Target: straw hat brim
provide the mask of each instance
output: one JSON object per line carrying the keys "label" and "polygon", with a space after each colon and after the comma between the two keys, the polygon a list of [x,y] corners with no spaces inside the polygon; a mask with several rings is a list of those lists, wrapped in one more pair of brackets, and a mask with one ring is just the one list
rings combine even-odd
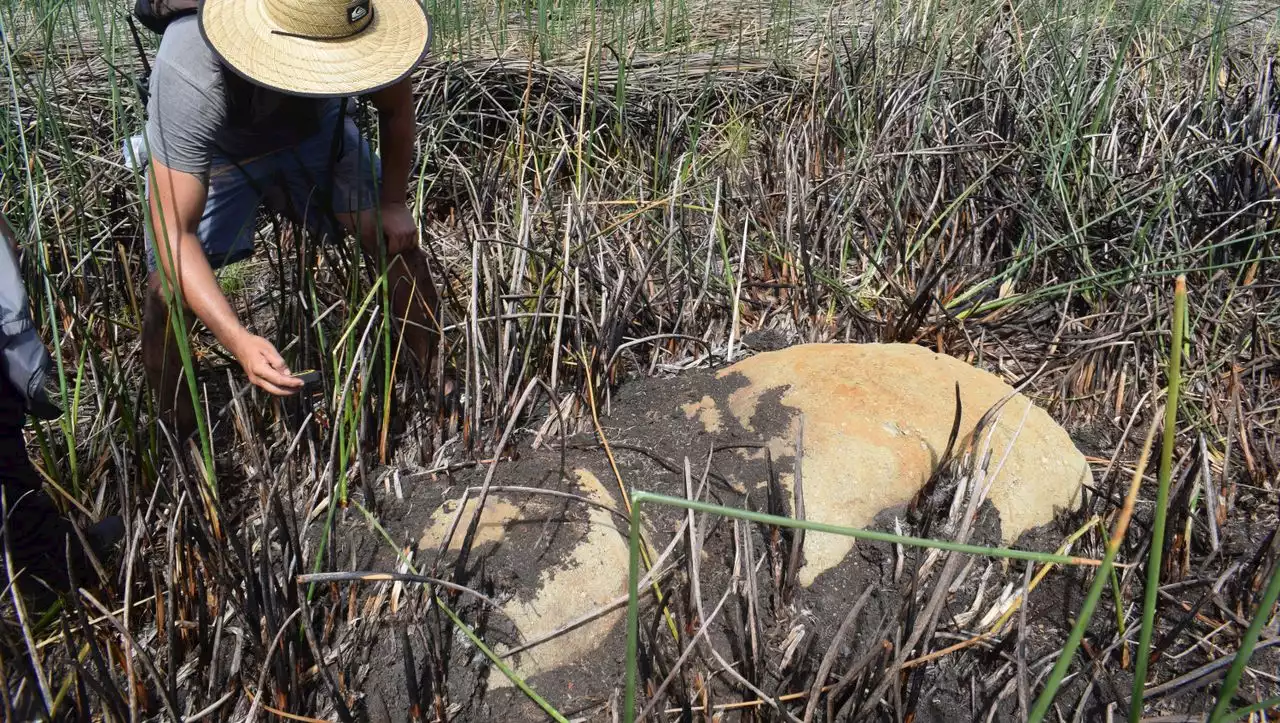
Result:
{"label": "straw hat brim", "polygon": [[392,85],[409,75],[426,54],[431,40],[431,24],[418,0],[376,0],[370,25],[357,35],[341,39],[317,40],[273,33],[274,25],[268,17],[262,0],[204,0],[199,15],[201,32],[219,59],[237,73],[260,85],[294,95],[314,97],[341,97],[369,93]]}

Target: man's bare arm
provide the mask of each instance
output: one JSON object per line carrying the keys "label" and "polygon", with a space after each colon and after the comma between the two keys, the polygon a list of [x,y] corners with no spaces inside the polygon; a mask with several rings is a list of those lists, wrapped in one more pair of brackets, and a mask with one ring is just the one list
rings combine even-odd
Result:
{"label": "man's bare arm", "polygon": [[180,282],[182,300],[224,345],[230,348],[244,329],[222,293],[196,234],[207,197],[207,188],[195,175],[173,171],[156,160],[152,163],[151,204],[152,221],[157,241],[155,252],[160,269],[164,276],[165,290],[171,294],[176,282]]}
{"label": "man's bare arm", "polygon": [[209,329],[222,344],[237,357],[253,383],[274,394],[287,395],[301,386],[301,381],[290,375],[288,368],[270,343],[248,332],[241,323],[223,294],[197,236],[197,231],[207,198],[207,187],[197,176],[172,170],[154,159],[151,165],[151,208],[157,259],[166,292],[180,290],[182,300]]}
{"label": "man's bare arm", "polygon": [[381,152],[382,172],[380,198],[382,204],[404,204],[406,200],[408,179],[415,151],[416,123],[411,79],[407,78],[398,83],[375,93],[370,98],[378,113],[382,147]]}

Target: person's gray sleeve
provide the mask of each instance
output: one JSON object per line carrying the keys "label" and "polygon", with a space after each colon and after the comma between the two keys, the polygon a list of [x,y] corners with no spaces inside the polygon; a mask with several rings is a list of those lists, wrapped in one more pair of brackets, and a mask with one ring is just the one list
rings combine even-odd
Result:
{"label": "person's gray sleeve", "polygon": [[26,331],[30,326],[27,307],[27,297],[19,269],[16,248],[17,241],[6,219],[0,216],[0,349],[4,348],[9,340]]}
{"label": "person's gray sleeve", "polygon": [[0,215],[0,383],[11,387],[24,401],[26,410],[43,419],[55,419],[61,412],[50,399],[45,383],[50,371],[52,361],[43,342],[37,334],[30,315],[27,296],[16,251],[16,241],[6,220]]}
{"label": "person's gray sleeve", "polygon": [[223,121],[224,105],[216,101],[205,83],[196,82],[186,71],[158,56],[153,69],[146,132],[146,141],[152,157],[170,169],[206,178],[209,169],[217,131]]}

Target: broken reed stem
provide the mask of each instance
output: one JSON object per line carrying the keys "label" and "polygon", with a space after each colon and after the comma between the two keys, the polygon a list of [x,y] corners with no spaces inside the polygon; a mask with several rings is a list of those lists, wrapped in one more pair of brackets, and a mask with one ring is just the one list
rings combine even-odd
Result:
{"label": "broken reed stem", "polygon": [[1101,567],[1097,572],[1083,606],[1042,692],[1036,701],[1028,718],[1029,723],[1041,723],[1053,701],[1080,644],[1104,588],[1108,584],[1115,557],[1126,535],[1141,484],[1143,470],[1147,463],[1158,422],[1153,421],[1144,441],[1138,464],[1135,468],[1128,493],[1107,545]]}
{"label": "broken reed stem", "polygon": [[[588,363],[584,365],[587,370],[586,379],[590,409],[594,426],[618,484],[628,515],[633,514],[633,503],[627,492],[625,484],[598,416],[598,412],[591,375],[592,364]],[[652,585],[657,601],[664,610],[667,623],[674,640],[679,642],[680,638],[678,628],[664,598],[658,579],[654,577]],[[652,569],[653,563],[647,544],[640,542],[646,570]],[[637,530],[632,531],[638,535]]]}
{"label": "broken reed stem", "polygon": [[967,649],[992,638],[997,635],[998,630],[990,630],[982,633],[963,641],[904,662],[899,668],[905,670],[921,666],[961,650]]}
{"label": "broken reed stem", "polygon": [[553,706],[540,696],[521,678],[505,664],[438,596],[433,599],[439,607],[460,631],[515,685],[540,707],[549,716],[560,723],[569,723],[568,719],[556,710]]}
{"label": "broken reed stem", "polygon": [[[751,708],[759,708],[769,704],[769,702],[761,699],[748,700],[711,706],[710,710],[717,712],[726,712]],[[806,699],[812,695],[812,691],[800,691],[779,696],[772,701],[777,703],[792,702]],[[817,691],[821,694],[825,694],[839,688],[838,682],[822,687]],[[681,708],[668,708],[664,712],[669,715],[680,714],[685,710]]]}
{"label": "broken reed stem", "polygon": [[[986,556],[1070,565],[1097,566],[1099,561],[1081,557],[1012,549],[971,545],[947,541],[913,537],[785,517],[636,490],[631,497],[629,549],[629,594],[627,618],[627,652],[624,702],[625,722],[634,723],[638,660],[639,574],[640,562],[640,506],[646,502],[671,506],[697,512],[745,520],[763,524],[835,534],[865,540]],[[1139,469],[1144,465],[1154,431],[1153,425]],[[1123,522],[1126,527],[1133,502],[1129,500]],[[1135,475],[1135,486],[1142,477],[1138,471]]]}
{"label": "broken reed stem", "polygon": [[706,514],[713,514],[765,524],[841,535],[858,539],[991,557],[1025,560],[1042,563],[1084,566],[1100,566],[1101,560],[1068,555],[998,547],[988,547],[928,538],[922,538],[806,520],[797,520],[792,518],[691,500],[643,491],[634,491],[633,502],[636,508],[643,502],[668,505]]}
{"label": "broken reed stem", "polygon": [[[330,723],[324,720],[286,712],[273,707],[265,703],[259,703],[260,707],[272,714],[288,720],[300,721],[303,723]],[[253,704],[259,699],[255,694],[246,690],[245,694]]]}
{"label": "broken reed stem", "polygon": [[640,546],[639,539],[641,525],[637,505],[630,509],[629,562],[629,578],[627,618],[627,652],[624,694],[624,713],[626,723],[635,723],[635,701],[638,655],[638,619]]}
{"label": "broken reed stem", "polygon": [[1242,711],[1228,714],[1227,709],[1236,691],[1263,628],[1271,617],[1280,594],[1280,556],[1274,565],[1262,600],[1241,642],[1240,648],[1229,669],[1220,691],[1218,699],[1209,719],[1209,723],[1224,723],[1229,720],[1237,720]]}
{"label": "broken reed stem", "polygon": [[1149,551],[1142,622],[1139,633],[1139,643],[1135,665],[1134,680],[1128,719],[1130,723],[1138,723],[1143,709],[1143,693],[1146,684],[1157,597],[1159,589],[1173,451],[1176,433],[1178,401],[1181,383],[1181,358],[1186,312],[1186,276],[1178,276],[1175,283],[1174,304],[1171,324],[1172,333],[1165,414],[1156,504]]}
{"label": "broken reed stem", "polygon": [[476,590],[438,578],[407,573],[371,571],[354,571],[350,572],[333,572],[301,574],[296,577],[297,584],[348,582],[380,583],[385,582],[405,582],[438,586],[456,592],[470,595],[488,604],[495,609],[501,609],[501,604]]}

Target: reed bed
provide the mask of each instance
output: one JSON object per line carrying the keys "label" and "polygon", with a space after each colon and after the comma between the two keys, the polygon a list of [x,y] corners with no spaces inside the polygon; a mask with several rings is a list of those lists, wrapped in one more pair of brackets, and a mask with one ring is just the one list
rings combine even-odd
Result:
{"label": "reed bed", "polygon": [[[445,299],[444,358],[460,375],[462,414],[440,413],[432,397],[436,373],[398,365],[376,276],[351,248],[317,246],[277,218],[262,216],[258,257],[222,272],[223,287],[251,328],[276,342],[293,367],[320,370],[324,393],[286,405],[248,390],[234,362],[203,333],[191,339],[208,433],[183,444],[154,422],[138,349],[144,270],[139,176],[122,161],[121,145],[142,126],[138,58],[121,3],[1,2],[5,83],[0,112],[0,206],[22,236],[37,320],[55,353],[66,415],[31,431],[32,450],[58,500],[79,523],[117,512],[127,518],[128,540],[114,584],[71,597],[60,614],[3,618],[4,720],[23,707],[78,719],[360,719],[370,716],[357,689],[370,633],[362,619],[416,600],[424,621],[410,688],[420,720],[455,720],[450,657],[477,634],[444,569],[425,580],[358,584],[314,575],[352,569],[339,542],[354,529],[376,536],[394,485],[425,484],[458,468],[494,465],[532,430],[587,434],[619,383],[739,359],[744,335],[765,329],[790,341],[896,341],[922,344],[991,370],[1022,387],[1071,431],[1096,467],[1069,554],[1108,562],[1062,671],[1056,654],[1028,659],[1018,619],[980,638],[941,605],[979,567],[935,566],[882,636],[913,648],[842,652],[765,701],[737,682],[719,711],[740,720],[906,720],[929,693],[931,665],[966,665],[981,719],[1200,720],[1242,710],[1255,721],[1275,719],[1276,484],[1280,483],[1280,301],[1277,226],[1280,115],[1274,7],[1217,3],[1093,2],[1072,8],[1047,2],[720,3],[703,0],[428,2],[437,32],[432,58],[415,74],[421,134],[414,203]],[[1183,345],[1164,469],[1146,468],[1142,432],[1162,424],[1173,338]],[[1082,604],[1098,568],[1047,571]],[[695,715],[682,685],[649,702],[654,715]],[[1140,707],[1129,709],[1139,636],[1150,649]],[[1175,279],[1186,280],[1182,319],[1173,319]],[[717,669],[700,655],[684,662],[690,676]],[[672,672],[653,662],[650,693]],[[1153,538],[1157,494],[1169,500]],[[838,699],[823,676],[842,670]],[[1147,576],[1154,545],[1161,570]]]}

